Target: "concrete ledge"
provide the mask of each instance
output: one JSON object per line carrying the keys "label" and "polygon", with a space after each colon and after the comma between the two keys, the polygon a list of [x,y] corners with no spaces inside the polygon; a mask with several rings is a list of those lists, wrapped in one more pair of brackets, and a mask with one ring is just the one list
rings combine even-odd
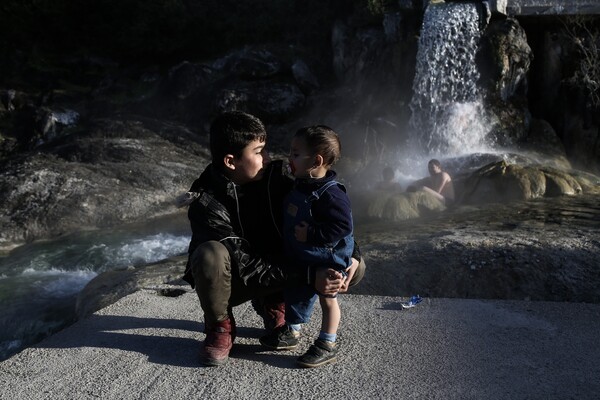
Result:
{"label": "concrete ledge", "polygon": [[[600,2],[597,0],[478,0],[485,4],[486,9],[493,13],[505,14],[515,16],[538,15],[600,15]],[[443,2],[444,0],[419,0],[415,1],[411,0],[399,0],[398,4],[400,9],[413,9],[417,8],[425,9],[427,5],[433,2]],[[464,0],[445,0],[447,2],[458,1]]]}
{"label": "concrete ledge", "polygon": [[204,337],[200,309],[195,293],[188,292],[178,297],[161,297],[150,291],[138,291],[0,364],[0,398],[29,400],[62,398],[85,399],[174,399],[195,398],[230,399],[283,398],[307,398],[362,399],[367,398],[442,399],[595,399],[600,391],[600,348],[597,344],[600,327],[600,305],[566,303],[448,299],[426,299],[412,309],[401,309],[399,297],[341,295],[340,300],[343,315],[340,330],[340,360],[335,364],[311,370],[295,368],[295,358],[306,349],[318,331],[320,312],[316,311],[312,321],[306,328],[298,350],[290,352],[268,352],[259,345],[261,322],[248,303],[233,309],[238,325],[238,338],[227,364],[218,368],[204,368],[198,363],[197,352]]}
{"label": "concrete ledge", "polygon": [[541,16],[548,15],[600,15],[600,4],[592,4],[570,5],[566,6],[562,5],[546,5],[542,4],[536,5],[528,5],[510,4],[507,7],[507,14],[517,16],[533,16],[537,15]]}

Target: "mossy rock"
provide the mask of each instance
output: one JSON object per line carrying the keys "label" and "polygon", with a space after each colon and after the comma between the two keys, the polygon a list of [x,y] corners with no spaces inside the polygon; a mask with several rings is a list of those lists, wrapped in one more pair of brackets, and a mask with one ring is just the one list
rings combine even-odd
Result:
{"label": "mossy rock", "polygon": [[583,192],[582,186],[575,177],[566,172],[550,168],[541,168],[537,166],[529,165],[524,166],[506,163],[506,161],[501,161],[484,166],[465,180],[461,202],[467,204],[477,204],[493,202],[505,202],[534,199],[544,197],[553,197],[565,195],[577,195]]}
{"label": "mossy rock", "polygon": [[390,221],[400,221],[415,218],[432,213],[444,211],[446,208],[442,201],[426,191],[420,190],[415,192],[391,193],[377,190],[368,205],[367,213],[369,217],[379,218]]}

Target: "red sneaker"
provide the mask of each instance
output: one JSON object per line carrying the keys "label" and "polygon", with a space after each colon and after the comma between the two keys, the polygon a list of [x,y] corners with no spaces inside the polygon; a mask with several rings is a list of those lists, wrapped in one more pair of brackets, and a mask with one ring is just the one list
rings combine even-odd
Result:
{"label": "red sneaker", "polygon": [[232,328],[231,320],[229,318],[225,320],[217,323],[214,326],[206,327],[206,337],[203,343],[200,353],[201,360],[205,366],[218,366],[224,364],[228,359],[229,353],[233,345]]}
{"label": "red sneaker", "polygon": [[265,328],[269,331],[273,331],[284,326],[285,324],[285,303],[282,302],[278,303],[265,303],[264,308],[263,320]]}

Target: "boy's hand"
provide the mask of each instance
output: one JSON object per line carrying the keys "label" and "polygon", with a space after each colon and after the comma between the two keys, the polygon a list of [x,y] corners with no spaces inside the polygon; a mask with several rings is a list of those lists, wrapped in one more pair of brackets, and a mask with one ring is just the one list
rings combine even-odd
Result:
{"label": "boy's hand", "polygon": [[333,269],[329,268],[320,268],[316,271],[315,284],[315,290],[319,293],[326,296],[333,296],[337,294],[340,290],[343,284],[343,275],[339,272]]}
{"label": "boy's hand", "polygon": [[351,258],[352,262],[351,266],[346,269],[346,271],[345,271],[347,275],[342,284],[342,285],[339,290],[339,293],[344,293],[348,291],[350,283],[357,269],[359,264],[358,260]]}
{"label": "boy's hand", "polygon": [[302,221],[302,222],[295,226],[295,237],[297,241],[301,242],[305,242],[307,241],[307,237],[308,225],[305,221]]}

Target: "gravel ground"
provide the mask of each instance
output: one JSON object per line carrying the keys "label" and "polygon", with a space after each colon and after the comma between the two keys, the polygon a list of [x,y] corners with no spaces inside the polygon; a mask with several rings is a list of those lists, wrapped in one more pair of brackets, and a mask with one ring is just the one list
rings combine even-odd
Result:
{"label": "gravel ground", "polygon": [[157,296],[155,291],[142,290],[134,293],[0,364],[0,399],[187,399],[192,398],[225,399],[317,398],[354,399],[596,399],[600,390],[597,337],[600,326],[600,305],[575,303],[427,298],[414,308],[404,309],[400,306],[401,297],[355,295],[340,295],[343,317],[339,332],[340,355],[337,363],[314,369],[299,369],[294,361],[306,349],[317,333],[320,313],[317,309],[296,350],[285,352],[268,351],[260,346],[261,322],[248,303],[234,309],[239,333],[228,363],[220,368],[205,368],[200,365],[197,352],[204,337],[199,305],[195,293],[189,292],[177,297]]}

